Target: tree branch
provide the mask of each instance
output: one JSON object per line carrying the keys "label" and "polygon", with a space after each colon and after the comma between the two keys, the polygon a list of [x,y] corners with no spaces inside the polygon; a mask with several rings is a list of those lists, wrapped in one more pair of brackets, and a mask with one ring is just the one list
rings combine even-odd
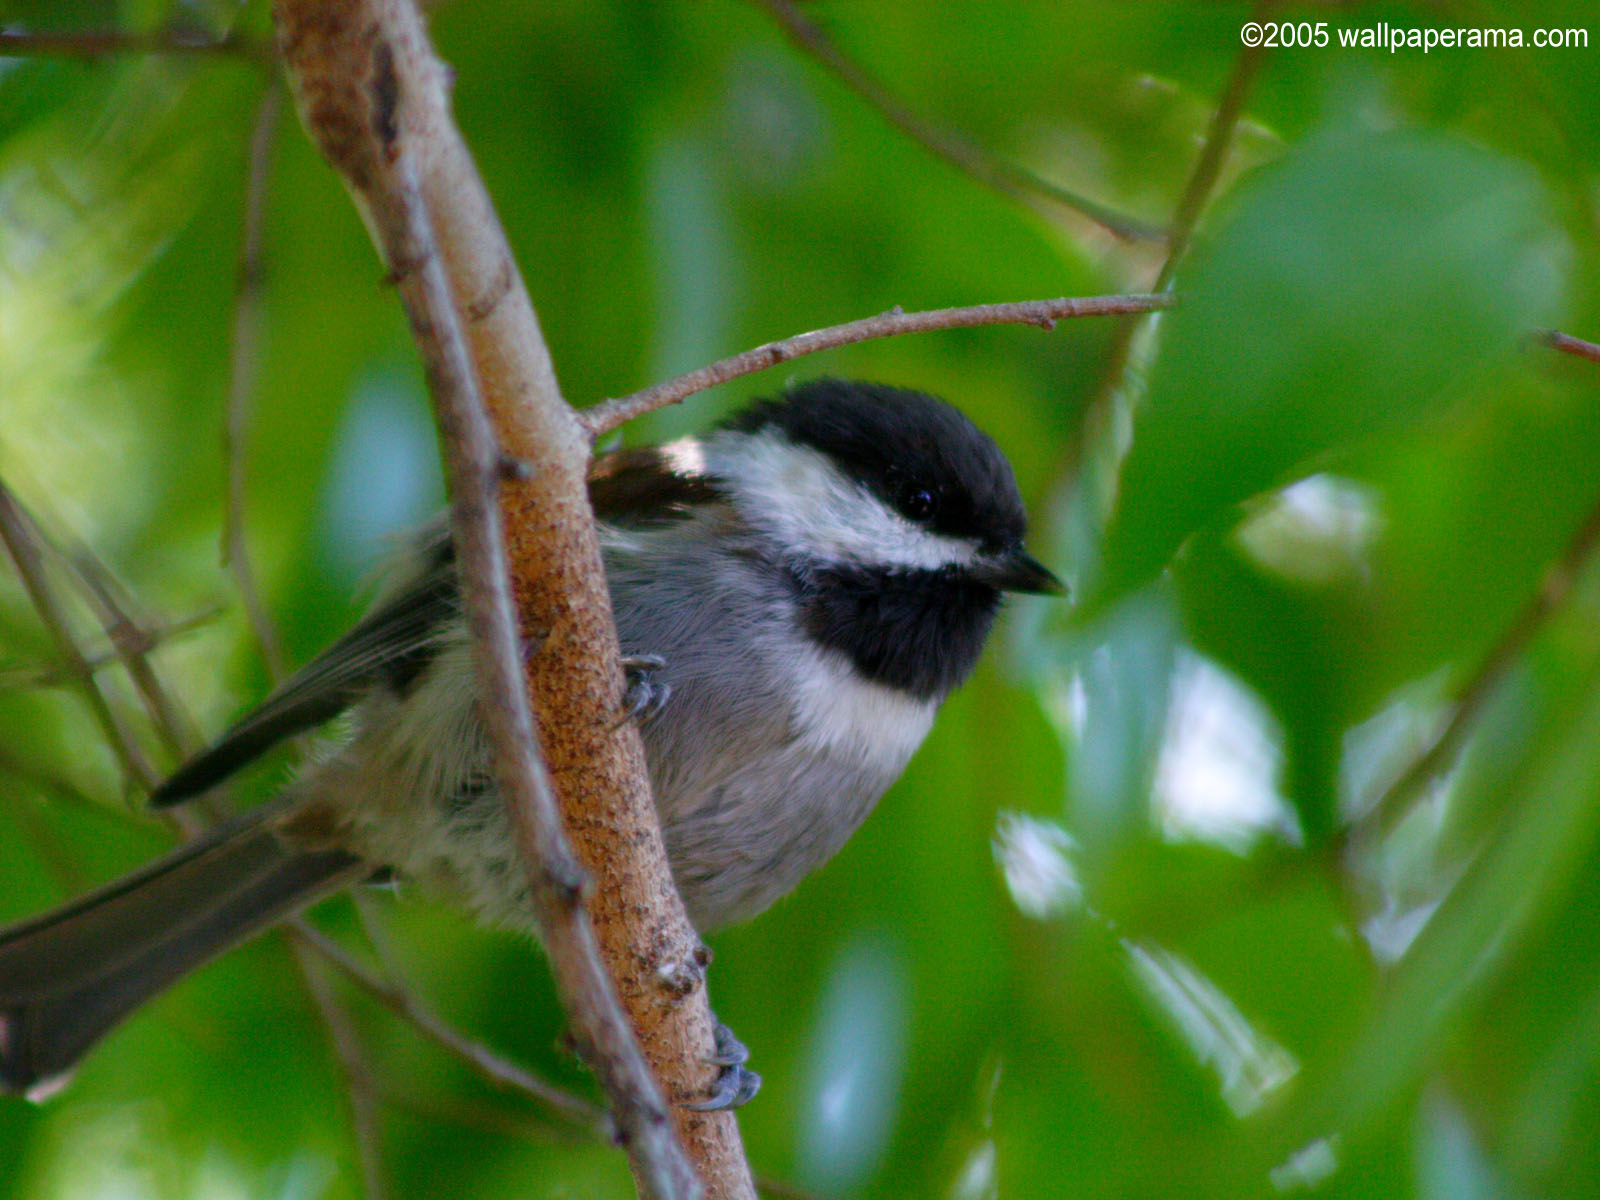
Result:
{"label": "tree branch", "polygon": [[[654,1197],[690,1197],[701,1190],[672,1128],[681,1132],[713,1196],[750,1196],[749,1172],[731,1116],[667,1107],[616,1003],[619,995],[658,1076],[674,1101],[702,1094],[711,1081],[711,1021],[702,986],[703,952],[673,887],[635,728],[614,723],[624,684],[586,485],[589,438],[576,416],[561,400],[537,322],[479,178],[449,116],[444,77],[410,0],[277,0],[279,36],[301,120],[350,187],[399,289],[435,397],[451,486],[456,554],[480,669],[480,709],[550,962],[580,1046],[609,1094],[641,1193]],[[595,878],[592,928],[583,908],[580,862]],[[502,478],[506,455],[528,466],[516,479]],[[507,571],[514,572],[520,641]],[[527,658],[526,692],[516,666]]]}
{"label": "tree branch", "polygon": [[1126,295],[1076,299],[1066,298],[939,309],[907,313],[897,307],[883,314],[770,342],[629,395],[600,402],[579,414],[591,437],[598,439],[630,420],[737,377],[757,372],[802,356],[868,340],[910,333],[999,324],[1027,324],[1050,330],[1058,320],[1084,316],[1142,313],[1174,307],[1178,301],[1172,295]]}
{"label": "tree branch", "polygon": [[1541,342],[1556,350],[1595,362],[1600,363],[1600,345],[1571,336],[1556,330],[1548,330],[1539,335]]}

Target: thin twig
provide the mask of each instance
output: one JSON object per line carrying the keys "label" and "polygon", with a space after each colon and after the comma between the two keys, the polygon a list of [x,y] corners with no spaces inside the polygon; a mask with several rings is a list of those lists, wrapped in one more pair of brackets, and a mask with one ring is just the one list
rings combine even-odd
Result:
{"label": "thin twig", "polygon": [[[1449,717],[1432,744],[1378,797],[1364,817],[1363,826],[1387,832],[1393,829],[1410,799],[1457,757],[1470,726],[1502,677],[1556,610],[1567,600],[1582,570],[1600,545],[1600,502],[1595,503],[1560,555],[1548,568],[1538,588],[1458,690]],[[1557,350],[1600,364],[1600,346],[1551,329],[1538,335],[1539,340]]]}
{"label": "thin twig", "polygon": [[[49,550],[69,566],[85,603],[93,610],[146,711],[152,728],[170,750],[181,757],[194,749],[200,741],[195,723],[167,690],[147,658],[155,639],[131,614],[132,603],[118,577],[82,543],[74,541],[69,551],[48,536],[36,517],[17,504],[18,510],[36,544]],[[220,812],[213,797],[207,797],[184,809],[162,813],[162,819],[185,837],[192,837],[219,818]]]}
{"label": "thin twig", "polygon": [[1170,295],[1124,295],[1083,298],[1068,298],[959,307],[906,313],[898,307],[882,314],[770,342],[629,395],[600,402],[579,414],[592,436],[598,439],[630,420],[737,377],[750,374],[808,354],[874,339],[911,333],[1002,324],[1027,324],[1049,330],[1060,320],[1078,317],[1150,312],[1175,306],[1176,298]]}
{"label": "thin twig", "polygon": [[593,1134],[563,1126],[553,1126],[541,1120],[538,1114],[512,1111],[454,1096],[446,1097],[422,1094],[414,1087],[383,1086],[381,1093],[384,1103],[392,1109],[426,1119],[431,1125],[446,1122],[506,1137],[548,1145],[592,1144],[597,1139]]}
{"label": "thin twig", "polygon": [[[105,633],[116,648],[118,658],[142,702],[156,733],[173,753],[183,759],[202,743],[197,724],[166,688],[148,658],[149,635],[130,614],[131,602],[117,576],[84,545],[76,545],[69,561],[88,603],[95,611]],[[161,818],[186,838],[195,836],[220,820],[224,813],[217,794],[196,799],[183,808],[164,811]]]}
{"label": "thin twig", "polygon": [[[42,524],[0,485],[0,493],[11,502],[25,542],[39,551],[47,550],[70,568],[70,578],[78,583],[82,600],[93,609],[146,710],[155,731],[169,747],[181,752],[198,741],[194,724],[165,689],[147,659],[150,636],[128,613],[130,605],[116,576],[82,543],[73,543],[70,553],[49,537]],[[214,797],[207,797],[180,808],[164,809],[159,815],[161,821],[184,838],[195,837],[221,816]],[[131,757],[142,763],[142,773],[134,776],[146,791],[159,779],[126,724],[105,725],[101,726],[125,763]],[[85,677],[82,666],[89,661],[68,622],[59,626],[71,649],[62,654],[73,677],[84,678],[92,693],[104,696],[92,668]],[[40,609],[41,619],[50,624],[50,614]],[[114,716],[116,711],[107,703],[104,709]]]}
{"label": "thin twig", "polygon": [[1574,337],[1555,330],[1550,330],[1542,333],[1539,338],[1543,343],[1556,350],[1595,362],[1600,363],[1600,345]]}
{"label": "thin twig", "polygon": [[[300,918],[288,925],[293,937],[315,951],[380,1004],[474,1070],[485,1081],[501,1089],[522,1094],[551,1109],[567,1123],[566,1129],[606,1143],[614,1139],[614,1128],[605,1111],[580,1097],[545,1081],[446,1025],[407,989],[386,982],[356,962],[337,943]],[[440,1115],[521,1138],[535,1132],[548,1138],[548,1126],[530,1130],[527,1122],[498,1111],[446,1111],[418,1099],[413,1089],[385,1092],[386,1102],[434,1116]],[[758,1192],[775,1200],[823,1200],[815,1193],[778,1179],[758,1175],[755,1180]]]}
{"label": "thin twig", "polygon": [[1567,600],[1582,570],[1600,545],[1600,501],[1585,517],[1558,558],[1548,567],[1541,583],[1456,692],[1449,717],[1432,744],[1377,798],[1363,818],[1363,827],[1388,832],[1398,823],[1406,805],[1430,781],[1455,760],[1475,719],[1501,679],[1557,609]]}
{"label": "thin twig", "polygon": [[[123,767],[125,778],[147,792],[160,777],[110,702],[81,648],[62,602],[51,587],[44,568],[42,551],[49,547],[57,557],[74,566],[73,577],[89,587],[83,564],[95,565],[92,556],[82,549],[76,563],[47,541],[38,522],[23,507],[6,485],[0,480],[0,539],[6,543],[41,621],[49,629],[72,676],[80,682],[93,713]],[[185,838],[196,836],[209,822],[188,810],[175,809],[160,813],[162,821]],[[157,704],[150,710],[155,714],[164,710]],[[116,641],[108,622],[106,632]]]}
{"label": "thin twig", "polygon": [[[1152,290],[1159,292],[1166,290],[1192,238],[1201,214],[1215,187],[1233,144],[1234,135],[1246,101],[1266,54],[1266,45],[1259,43],[1241,49],[1208,127],[1202,148],[1174,214],[1171,239],[1166,257]],[[1253,16],[1258,23],[1267,19],[1280,0],[1262,0]]]}
{"label": "thin twig", "polygon": [[[217,620],[225,610],[219,605],[214,605],[176,620],[130,627],[122,644],[103,648],[82,650],[84,661],[94,673],[121,661],[121,655],[128,651],[147,655],[175,638]],[[73,681],[75,677],[66,672],[59,663],[51,662],[17,663],[0,668],[0,689],[56,686]]]}
{"label": "thin twig", "polygon": [[500,1089],[525,1096],[551,1110],[569,1133],[610,1144],[616,1141],[616,1126],[604,1109],[581,1096],[546,1081],[519,1064],[449,1026],[401,980],[403,975],[370,902],[369,889],[357,888],[352,895],[361,928],[379,965],[378,973],[364,968],[335,943],[304,922],[296,923],[317,949],[381,1005],[466,1065],[483,1080]]}
{"label": "thin twig", "polygon": [[[157,678],[146,657],[159,642],[153,633],[131,615],[126,589],[114,573],[75,538],[64,547],[62,537],[51,537],[32,513],[14,500],[18,516],[31,543],[50,552],[67,565],[80,584],[81,597],[94,612],[111,646],[115,660],[123,666],[144,706],[154,730],[174,753],[182,754],[196,742],[192,726]],[[100,664],[87,655],[74,637],[81,661],[94,671]]]}
{"label": "thin twig", "polygon": [[273,58],[271,43],[237,34],[217,38],[207,34],[171,30],[140,33],[109,31],[79,32],[24,32],[14,30],[0,30],[0,57],[63,57],[89,60],[131,54],[160,54],[229,57],[265,62]]}
{"label": "thin twig", "polygon": [[[273,149],[284,103],[277,78],[267,80],[252,125],[236,277],[223,448],[227,481],[221,552],[223,564],[230,570],[271,682],[280,683],[286,675],[286,662],[279,633],[261,594],[246,532],[247,444],[252,402],[258,387],[263,329],[264,225]],[[365,1194],[372,1200],[380,1200],[387,1191],[383,1161],[377,1084],[348,1014],[308,958],[313,950],[342,970],[347,967],[330,941],[310,938],[312,927],[298,917],[292,924],[290,941],[302,976],[318,1008],[345,1075]]]}
{"label": "thin twig", "polygon": [[268,82],[258,107],[251,136],[232,329],[224,443],[228,495],[222,537],[222,559],[231,570],[252,631],[258,642],[270,678],[275,684],[283,679],[286,665],[280,637],[261,595],[245,531],[247,437],[252,399],[258,386],[263,320],[263,239],[265,207],[274,141],[282,108],[282,95],[277,79]]}
{"label": "thin twig", "polygon": [[[1261,48],[1244,48],[1238,55],[1208,128],[1204,142],[1175,209],[1168,248],[1151,290],[1157,293],[1166,293],[1217,181],[1233,139],[1233,135],[1263,57]],[[1064,457],[1063,473],[1081,462],[1086,447],[1096,445],[1112,429],[1115,400],[1127,376],[1136,336],[1148,323],[1133,318],[1119,323],[1109,342],[1100,381]],[[1267,18],[1280,0],[1262,0],[1254,15],[1257,21]]]}
{"label": "thin twig", "polygon": [[361,1168],[364,1194],[368,1200],[382,1200],[387,1193],[381,1138],[381,1115],[377,1106],[378,1088],[363,1045],[349,1014],[334,993],[313,956],[313,948],[298,938],[291,938],[291,949],[301,976],[320,1015],[344,1077]]}
{"label": "thin twig", "polygon": [[32,603],[73,677],[79,682],[94,717],[105,732],[128,778],[144,790],[152,787],[159,776],[109,700],[79,646],[64,605],[49,581],[33,526],[11,490],[0,481],[0,540],[5,544]]}
{"label": "thin twig", "polygon": [[919,116],[842,50],[823,29],[790,0],[756,0],[780,24],[792,42],[816,60],[897,129],[935,155],[982,184],[1016,200],[1032,203],[1042,200],[1070,210],[1095,222],[1123,241],[1165,241],[1166,231],[1045,180],[1017,165],[992,156],[976,144]]}
{"label": "thin twig", "polygon": [[[382,1100],[388,1107],[424,1118],[436,1124],[442,1121],[514,1139],[535,1141],[541,1144],[571,1144],[577,1139],[591,1141],[601,1134],[599,1130],[583,1130],[565,1126],[555,1127],[530,1119],[531,1115],[495,1108],[454,1097],[425,1096],[409,1085],[403,1089],[382,1087]],[[759,1194],[772,1200],[826,1200],[820,1193],[770,1176],[756,1175],[755,1184]]]}
{"label": "thin twig", "polygon": [[578,1096],[552,1085],[449,1026],[407,989],[383,980],[357,962],[341,946],[299,918],[287,926],[293,937],[310,947],[380,1004],[467,1065],[482,1079],[496,1087],[527,1096],[550,1109],[574,1127],[609,1142],[614,1128],[603,1110]]}
{"label": "thin twig", "polygon": [[198,746],[199,738],[194,724],[166,689],[150,664],[147,654],[154,643],[149,631],[130,614],[131,605],[119,580],[86,547],[77,546],[70,559],[75,574],[82,583],[85,598],[94,610],[122,665],[145,707],[153,727],[171,751],[182,757]]}
{"label": "thin twig", "polygon": [[[424,1118],[433,1123],[446,1122],[510,1138],[547,1144],[571,1144],[578,1138],[588,1141],[594,1140],[595,1132],[552,1126],[531,1120],[529,1115],[491,1107],[454,1097],[447,1098],[425,1096],[409,1085],[404,1090],[385,1087],[381,1092],[384,1103],[391,1108]],[[770,1176],[758,1175],[754,1179],[758,1193],[770,1200],[826,1200],[819,1193]]]}

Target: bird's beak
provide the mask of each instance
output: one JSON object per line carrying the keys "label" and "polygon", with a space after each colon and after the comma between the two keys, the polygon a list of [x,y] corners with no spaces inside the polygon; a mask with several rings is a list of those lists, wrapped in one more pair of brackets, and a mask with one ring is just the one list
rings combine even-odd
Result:
{"label": "bird's beak", "polygon": [[1003,591],[1062,595],[1066,594],[1066,587],[1052,572],[1019,548],[988,560],[979,566],[974,573],[980,581]]}

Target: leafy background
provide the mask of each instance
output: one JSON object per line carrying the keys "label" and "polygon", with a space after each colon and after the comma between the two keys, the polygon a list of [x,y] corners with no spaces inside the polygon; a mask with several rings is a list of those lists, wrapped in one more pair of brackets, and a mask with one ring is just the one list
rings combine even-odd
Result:
{"label": "leafy background", "polygon": [[[1035,550],[1073,580],[1076,605],[1017,603],[977,679],[949,703],[926,747],[847,851],[767,916],[714,937],[716,1007],[753,1047],[767,1086],[741,1120],[756,1169],[822,1196],[1580,1196],[1600,1192],[1600,583],[1591,562],[1600,471],[1599,368],[1530,341],[1541,327],[1595,334],[1600,50],[1240,50],[1241,4],[823,1],[803,11],[910,108],[979,148],[1158,228],[1200,202],[1195,240],[1174,262],[1182,311],[1138,327],[1101,320],[874,341],[791,367],[919,386],[954,398],[1007,448],[1036,517]],[[387,537],[440,502],[430,418],[402,321],[351,206],[287,112],[269,132],[259,286],[239,282],[252,133],[277,82],[249,56],[214,54],[0,57],[0,473],[66,554],[106,564],[159,644],[150,659],[200,738],[264,693],[271,677],[218,548],[229,493],[223,437],[238,329],[246,329],[242,497],[250,555],[289,663],[304,661],[360,610]],[[1166,256],[1029,193],[1021,202],[960,174],[900,132],[785,37],[767,5],[723,0],[600,3],[445,0],[431,25],[456,74],[457,110],[521,260],[570,398],[613,396],[764,340],[884,310],[1149,288]],[[345,1072],[286,942],[269,936],[205,969],[111,1037],[51,1103],[0,1102],[0,1192],[19,1197],[348,1197],[365,1189]],[[167,845],[17,579],[0,572],[0,919],[33,913],[138,863]],[[390,1014],[314,968],[351,1024],[377,1117],[367,1144],[392,1195],[624,1196],[623,1161],[523,1099],[492,1091]],[[459,1028],[580,1093],[545,970],[528,946],[406,892],[361,899],[390,969]],[[7,0],[4,30],[267,35],[265,5],[217,0]],[[1330,25],[1596,27],[1589,5],[1527,2],[1282,7],[1269,15]],[[698,428],[780,377],[738,381],[626,430],[633,442]],[[175,761],[120,668],[97,671],[115,712],[157,770]],[[45,556],[88,654],[107,643],[64,556]],[[349,899],[315,916],[372,962]],[[280,760],[243,783],[233,803],[266,796],[288,767]],[[1191,183],[1207,149],[1225,149],[1217,179]]]}

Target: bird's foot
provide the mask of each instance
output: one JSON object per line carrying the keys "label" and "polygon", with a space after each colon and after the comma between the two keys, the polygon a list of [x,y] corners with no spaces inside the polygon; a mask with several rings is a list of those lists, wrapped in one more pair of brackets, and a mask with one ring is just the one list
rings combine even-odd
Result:
{"label": "bird's foot", "polygon": [[684,1103],[683,1107],[698,1111],[715,1111],[740,1107],[749,1102],[757,1094],[762,1082],[760,1075],[748,1069],[749,1050],[732,1032],[730,1028],[719,1021],[715,1026],[713,1054],[705,1061],[722,1068],[711,1089],[711,1096],[705,1101]]}
{"label": "bird's foot", "polygon": [[612,728],[617,728],[631,719],[642,725],[658,716],[669,700],[672,692],[671,685],[654,678],[654,673],[665,667],[665,659],[657,655],[625,656],[622,660],[627,682],[622,709]]}

